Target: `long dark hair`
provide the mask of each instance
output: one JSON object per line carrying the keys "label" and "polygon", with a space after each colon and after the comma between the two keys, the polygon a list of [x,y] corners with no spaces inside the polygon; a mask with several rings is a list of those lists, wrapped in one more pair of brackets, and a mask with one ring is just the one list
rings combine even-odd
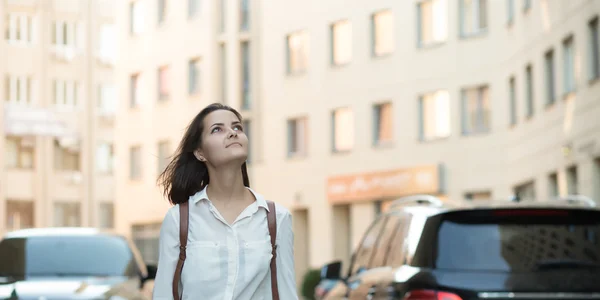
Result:
{"label": "long dark hair", "polygon": [[[199,112],[188,126],[184,135],[171,161],[162,173],[158,176],[158,183],[163,189],[163,193],[172,205],[183,203],[188,201],[189,197],[204,189],[208,184],[210,179],[207,167],[205,163],[200,161],[195,157],[194,153],[202,144],[202,134],[204,127],[204,120],[206,116],[212,112],[219,110],[227,110],[232,112],[236,115],[240,122],[242,122],[242,117],[239,112],[228,106],[218,103],[214,103],[209,105]],[[244,186],[250,187],[246,163],[244,162],[241,167]]]}

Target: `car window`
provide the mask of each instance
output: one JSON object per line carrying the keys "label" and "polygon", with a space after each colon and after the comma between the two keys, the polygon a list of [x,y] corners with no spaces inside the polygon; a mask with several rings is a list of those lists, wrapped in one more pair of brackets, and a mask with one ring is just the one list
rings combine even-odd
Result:
{"label": "car window", "polygon": [[565,270],[579,266],[600,266],[600,244],[598,240],[600,233],[600,214],[594,213],[586,216],[578,215],[566,216],[558,215],[552,219],[545,216],[526,216],[508,219],[504,217],[471,218],[467,216],[460,219],[448,219],[441,222],[438,233],[435,260],[435,267],[442,269],[454,269],[477,271],[523,272],[535,271],[545,267],[560,267]]}
{"label": "car window", "polygon": [[372,260],[368,268],[373,268],[380,267],[384,265],[386,256],[390,248],[392,239],[394,236],[395,231],[399,224],[400,218],[396,215],[389,215],[386,223],[381,233],[377,247],[374,252]]}
{"label": "car window", "polygon": [[396,228],[390,247],[388,257],[387,255],[385,264],[394,267],[398,267],[407,264],[407,255],[408,243],[407,236],[408,238],[409,229],[413,219],[411,214],[405,212],[401,212],[399,216],[399,224]]}
{"label": "car window", "polygon": [[0,276],[124,276],[134,276],[138,274],[137,265],[128,244],[123,238],[112,236],[40,236],[25,238],[9,238],[0,242]]}
{"label": "car window", "polygon": [[352,275],[356,274],[359,269],[368,267],[377,243],[381,230],[384,226],[387,220],[387,216],[377,219],[368,230],[364,236],[354,258],[350,274]]}

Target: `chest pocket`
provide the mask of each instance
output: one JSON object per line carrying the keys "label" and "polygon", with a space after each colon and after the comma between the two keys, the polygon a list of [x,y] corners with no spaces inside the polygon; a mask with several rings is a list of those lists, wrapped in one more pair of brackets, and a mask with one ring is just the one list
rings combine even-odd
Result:
{"label": "chest pocket", "polygon": [[186,260],[184,265],[183,276],[184,284],[191,284],[199,282],[216,281],[220,279],[225,273],[225,267],[222,262],[226,262],[223,259],[225,249],[223,247],[219,242],[197,241],[188,244],[186,251]]}
{"label": "chest pocket", "polygon": [[241,257],[243,261],[240,262],[241,272],[247,280],[255,277],[260,278],[264,277],[269,269],[270,261],[273,255],[271,247],[270,238],[265,240],[255,241],[244,241],[241,247],[242,256]]}

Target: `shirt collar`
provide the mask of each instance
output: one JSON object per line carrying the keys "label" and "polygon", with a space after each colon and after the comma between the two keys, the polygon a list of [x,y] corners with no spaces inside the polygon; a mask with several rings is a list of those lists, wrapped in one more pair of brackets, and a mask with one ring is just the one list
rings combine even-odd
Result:
{"label": "shirt collar", "polygon": [[[193,202],[191,203],[196,204],[202,200],[210,201],[207,194],[207,190],[208,184],[205,188],[193,195],[189,197],[188,201]],[[256,203],[259,207],[263,207],[265,210],[269,211],[269,210],[266,199],[260,194],[256,192],[252,189],[248,187],[246,187],[254,196],[256,199]]]}

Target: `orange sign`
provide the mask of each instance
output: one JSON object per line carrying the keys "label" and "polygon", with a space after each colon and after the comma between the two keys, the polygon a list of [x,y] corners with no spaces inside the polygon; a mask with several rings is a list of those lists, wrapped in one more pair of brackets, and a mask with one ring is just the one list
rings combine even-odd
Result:
{"label": "orange sign", "polygon": [[441,191],[439,166],[433,165],[387,171],[367,173],[363,174],[338,176],[329,178],[327,184],[327,195],[329,203],[344,203],[367,200],[372,200],[390,198],[424,193],[429,194],[437,194]]}

